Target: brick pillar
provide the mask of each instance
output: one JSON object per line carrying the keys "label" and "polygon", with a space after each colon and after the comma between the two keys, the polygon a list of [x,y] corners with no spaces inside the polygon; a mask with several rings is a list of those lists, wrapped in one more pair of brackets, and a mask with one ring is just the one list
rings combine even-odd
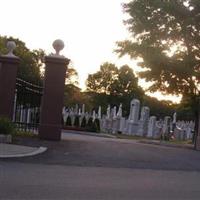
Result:
{"label": "brick pillar", "polygon": [[20,60],[18,57],[14,56],[14,54],[12,53],[16,46],[14,42],[13,41],[9,41],[7,44],[7,49],[8,47],[9,52],[8,54],[4,56],[0,56],[0,116],[4,116],[10,118],[8,119],[12,120],[14,103],[15,93],[16,80],[17,70]]}
{"label": "brick pillar", "polygon": [[[62,119],[62,113],[64,93],[65,78],[66,74],[67,67],[69,63],[69,59],[59,55],[59,51],[64,47],[64,43],[61,42],[63,41],[58,40],[54,42],[54,48],[56,49],[56,54],[51,56],[46,56],[45,59],[45,66],[46,64],[45,71],[44,90],[43,92],[41,112],[40,118],[39,135],[41,139],[54,140],[59,140],[61,139]],[[59,50],[55,48],[60,48]]]}

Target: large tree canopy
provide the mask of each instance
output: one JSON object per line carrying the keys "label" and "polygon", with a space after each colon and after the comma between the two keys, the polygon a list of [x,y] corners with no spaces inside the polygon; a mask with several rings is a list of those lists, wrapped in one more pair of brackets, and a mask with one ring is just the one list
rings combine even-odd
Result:
{"label": "large tree canopy", "polygon": [[15,53],[20,59],[20,65],[19,65],[17,77],[36,84],[41,84],[42,82],[41,72],[40,69],[42,65],[42,60],[45,54],[43,50],[39,49],[40,50],[34,50],[32,51],[27,48],[25,44],[25,43],[18,39],[10,37],[2,36],[0,36],[0,52],[1,54],[5,54],[7,53],[6,44],[8,40],[12,40],[16,42],[17,48],[15,49]]}
{"label": "large tree canopy", "polygon": [[86,82],[88,92],[89,91],[100,93],[104,93],[108,94],[112,93],[112,87],[114,83],[117,78],[118,74],[118,69],[114,64],[110,63],[104,63],[104,64],[100,66],[100,70],[93,74],[89,74],[89,75]]}
{"label": "large tree canopy", "polygon": [[[17,47],[16,48],[14,53],[20,58],[20,64],[18,70],[17,77],[32,83],[38,84],[42,84],[42,77],[44,76],[42,71],[41,69],[44,64],[43,63],[43,59],[45,55],[45,51],[41,49],[37,50],[31,50],[27,48],[25,43],[22,41],[18,39],[12,37],[0,36],[0,54],[5,54],[7,53],[6,42],[10,40],[15,41]],[[78,85],[78,74],[71,64],[70,65],[66,73],[66,84],[73,85]]]}
{"label": "large tree canopy", "polygon": [[140,72],[139,76],[153,83],[149,90],[151,91],[155,91],[159,90],[168,94],[183,94],[183,102],[189,103],[196,117],[196,134],[198,129],[198,104],[200,92],[200,4],[199,0],[133,0],[123,5],[124,10],[129,16],[125,23],[133,37],[129,40],[118,42],[118,47],[116,51],[121,56],[127,54],[132,58],[142,58],[140,66],[147,70]]}
{"label": "large tree canopy", "polygon": [[88,76],[87,83],[86,81],[87,87],[88,95],[92,97],[93,101],[93,105],[101,105],[103,110],[104,111],[105,111],[108,104],[112,106],[118,106],[122,102],[123,106],[124,115],[128,115],[130,102],[133,97],[138,98],[142,100],[144,93],[141,87],[138,86],[138,78],[134,75],[133,71],[129,66],[125,65],[119,68],[113,64],[107,62],[100,66],[100,70],[95,73]]}
{"label": "large tree canopy", "polygon": [[169,94],[181,94],[185,97],[189,97],[191,99],[199,95],[200,89],[200,4],[199,0],[133,0],[123,6],[125,12],[129,14],[129,19],[125,21],[125,23],[132,34],[132,38],[129,40],[118,42],[118,48],[116,51],[122,56],[127,54],[132,58],[142,58],[143,60],[140,64],[140,66],[148,70],[138,73],[140,77],[153,82],[153,85],[148,89],[151,91],[159,90]]}
{"label": "large tree canopy", "polygon": [[107,62],[100,66],[100,70],[93,74],[89,75],[86,83],[87,85],[87,90],[91,92],[102,93],[108,94],[110,95],[125,96],[132,94],[137,95],[135,96],[141,95],[142,91],[140,87],[138,85],[138,80],[135,76],[132,69],[129,66],[125,65],[119,68],[119,69],[113,64]]}

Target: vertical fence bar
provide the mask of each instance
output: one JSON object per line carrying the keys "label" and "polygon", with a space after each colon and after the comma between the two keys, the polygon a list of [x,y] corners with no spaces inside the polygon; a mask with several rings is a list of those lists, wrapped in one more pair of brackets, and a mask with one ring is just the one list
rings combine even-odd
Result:
{"label": "vertical fence bar", "polygon": [[16,99],[14,107],[14,113],[13,120],[16,124],[17,128],[20,130],[27,131],[36,132],[38,128],[40,113],[39,113],[42,94],[43,87],[42,89],[42,87],[25,81],[21,79],[17,78],[16,83]]}

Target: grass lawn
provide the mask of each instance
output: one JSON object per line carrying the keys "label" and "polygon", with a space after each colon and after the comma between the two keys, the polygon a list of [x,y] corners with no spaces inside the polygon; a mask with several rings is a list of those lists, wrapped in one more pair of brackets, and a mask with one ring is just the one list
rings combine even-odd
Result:
{"label": "grass lawn", "polygon": [[192,140],[180,140],[170,139],[169,141],[157,139],[148,138],[140,136],[131,135],[117,134],[111,134],[113,135],[120,139],[131,139],[135,140],[148,141],[155,141],[159,142],[160,140],[160,143],[171,144],[181,144],[183,145],[192,144]]}
{"label": "grass lawn", "polygon": [[19,137],[17,136],[26,137],[31,137],[35,138],[39,136],[38,135],[33,133],[34,132],[26,131],[22,131],[18,130],[14,132],[16,133],[13,134],[13,137]]}

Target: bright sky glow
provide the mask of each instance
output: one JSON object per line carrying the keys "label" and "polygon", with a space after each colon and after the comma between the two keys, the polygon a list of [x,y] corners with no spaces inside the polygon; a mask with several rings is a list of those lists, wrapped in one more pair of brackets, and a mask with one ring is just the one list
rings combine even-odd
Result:
{"label": "bright sky glow", "polygon": [[[127,0],[17,0],[0,0],[1,9],[0,16],[1,21],[0,32],[1,35],[11,36],[16,37],[25,42],[27,47],[31,49],[43,49],[48,53],[53,52],[51,44],[56,39],[62,39],[65,43],[65,48],[61,53],[70,59],[71,59],[74,67],[78,72],[79,76],[80,87],[85,88],[85,81],[89,73],[93,73],[97,71],[102,63],[107,61],[112,62],[119,66],[127,64],[137,70],[136,62],[128,60],[128,58],[119,59],[117,55],[113,51],[115,48],[115,42],[122,40],[127,39],[129,35],[122,21],[125,17],[122,11],[121,3],[129,1]],[[145,82],[141,82],[142,86]]]}

